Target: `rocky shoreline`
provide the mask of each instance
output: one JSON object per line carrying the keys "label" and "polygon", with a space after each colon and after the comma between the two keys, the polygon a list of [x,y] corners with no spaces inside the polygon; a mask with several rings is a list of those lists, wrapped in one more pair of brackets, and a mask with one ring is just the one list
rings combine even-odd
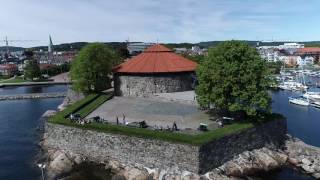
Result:
{"label": "rocky shoreline", "polygon": [[134,179],[138,180],[151,179],[155,180],[170,179],[211,179],[215,180],[226,179],[246,179],[251,176],[261,172],[267,172],[289,166],[295,167],[303,172],[312,176],[318,180],[320,177],[320,148],[314,147],[306,144],[299,139],[293,138],[288,135],[288,138],[283,149],[273,150],[266,148],[257,149],[252,151],[247,151],[240,154],[233,159],[225,163],[221,166],[210,171],[204,174],[197,174],[186,171],[182,171],[177,168],[165,169],[151,169],[138,164],[131,166],[125,165],[113,160],[101,162],[95,159],[91,159],[80,154],[54,149],[47,149],[45,144],[45,138],[41,144],[48,156],[47,169],[47,179],[55,179],[69,176],[71,171],[85,163],[93,163],[98,166],[102,166],[106,172],[110,172],[112,175],[112,179]]}

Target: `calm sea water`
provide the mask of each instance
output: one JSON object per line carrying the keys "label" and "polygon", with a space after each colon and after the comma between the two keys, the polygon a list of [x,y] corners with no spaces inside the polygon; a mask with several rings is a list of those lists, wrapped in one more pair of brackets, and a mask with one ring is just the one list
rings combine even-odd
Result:
{"label": "calm sea water", "polygon": [[[56,109],[57,106],[62,103],[63,99],[61,98],[56,98],[52,99],[19,100],[11,101],[0,101],[0,180],[36,180],[41,178],[41,171],[35,165],[35,159],[39,152],[38,141],[39,143],[39,134],[38,127],[40,123],[40,117],[47,109]],[[55,89],[61,92],[64,88],[61,86],[52,86],[54,87],[40,86],[35,87],[31,86],[26,87],[8,88],[3,89],[1,88],[0,92],[10,92],[11,94],[28,93],[51,92]]]}
{"label": "calm sea water", "polygon": [[[34,161],[39,151],[38,143],[39,141],[38,131],[37,129],[40,123],[40,117],[47,109],[55,109],[62,102],[62,98],[56,99],[45,99],[27,100],[5,101],[0,101],[0,179],[13,180],[19,179],[32,180],[41,178],[41,173],[38,167],[36,167]],[[320,132],[318,128],[320,124],[320,109],[301,107],[288,103],[288,97],[298,95],[298,94],[286,91],[276,91],[272,93],[273,103],[273,111],[281,113],[287,117],[288,121],[288,129],[289,133],[301,139],[310,144],[320,147]],[[0,88],[0,95],[11,94],[51,92],[62,92],[67,90],[67,87],[63,85],[59,86],[32,86],[20,87]],[[308,180],[313,178],[301,174],[289,168],[284,168],[264,176],[264,180],[271,179],[280,180],[284,179],[297,180]]]}
{"label": "calm sea water", "polygon": [[63,92],[67,91],[68,87],[68,85],[37,85],[35,86],[18,86],[20,87],[14,86],[9,86],[1,88],[0,89],[0,95],[10,95],[19,94],[38,93],[48,93],[59,92]]}

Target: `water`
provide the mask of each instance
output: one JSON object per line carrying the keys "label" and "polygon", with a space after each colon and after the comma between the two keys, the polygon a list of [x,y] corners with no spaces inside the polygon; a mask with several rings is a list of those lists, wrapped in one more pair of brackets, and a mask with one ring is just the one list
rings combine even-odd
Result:
{"label": "water", "polygon": [[273,111],[282,114],[287,117],[287,121],[288,133],[294,136],[299,138],[308,144],[314,145],[315,146],[320,147],[320,133],[319,129],[320,121],[320,109],[312,107],[307,107],[295,105],[288,102],[288,97],[293,96],[297,96],[300,94],[296,92],[284,91],[275,91],[272,95],[273,102],[272,107]]}
{"label": "water", "polygon": [[67,91],[68,87],[68,85],[37,85],[33,86],[9,86],[1,88],[0,89],[0,95],[11,95],[20,94],[37,93],[48,93],[59,92],[63,92]]}
{"label": "water", "polygon": [[[43,99],[25,100],[3,101],[0,102],[0,179],[13,180],[23,179],[24,180],[35,180],[41,178],[41,172],[38,167],[35,166],[35,159],[39,151],[38,143],[39,141],[39,133],[37,129],[40,123],[40,117],[47,109],[56,109],[57,106],[62,103],[63,99],[61,98],[56,98],[52,99]],[[18,94],[21,92],[29,93],[38,92],[46,92],[54,90],[52,89],[62,90],[60,86],[49,87],[45,86],[39,89],[39,87],[27,86],[29,87],[22,87],[10,88],[12,94]],[[6,89],[1,92],[9,90],[5,88]]]}
{"label": "water", "polygon": [[[315,146],[320,147],[320,139],[317,137],[320,137],[319,124],[320,126],[320,109],[312,107],[305,107],[292,104],[288,103],[288,98],[294,96],[299,96],[303,94],[297,92],[285,91],[279,90],[281,91],[272,91],[272,101],[273,99],[272,108],[273,112],[276,112],[284,115],[287,119],[287,123],[288,133],[302,140],[308,144]],[[267,175],[265,177],[266,180],[281,180],[285,179],[296,180],[311,180],[316,178],[310,177],[297,172],[292,169],[288,168],[283,168]],[[311,89],[311,91],[319,91],[320,89],[316,88]]]}

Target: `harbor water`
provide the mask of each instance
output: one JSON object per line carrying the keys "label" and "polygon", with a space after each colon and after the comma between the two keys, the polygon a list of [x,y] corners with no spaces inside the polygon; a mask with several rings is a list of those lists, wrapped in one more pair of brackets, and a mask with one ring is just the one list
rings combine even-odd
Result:
{"label": "harbor water", "polygon": [[[54,99],[34,99],[22,100],[4,101],[0,102],[0,179],[13,180],[19,179],[30,180],[34,180],[41,179],[41,170],[36,166],[35,161],[40,150],[38,145],[39,141],[39,132],[38,128],[41,123],[41,116],[47,109],[56,109],[57,106],[62,103],[62,98]],[[320,132],[318,128],[320,125],[320,110],[312,107],[302,107],[288,103],[288,97],[300,95],[294,92],[284,91],[273,91],[272,96],[273,102],[272,107],[273,111],[280,113],[286,116],[288,120],[288,129],[289,133],[301,139],[309,144],[320,147]],[[0,88],[0,95],[14,94],[58,92],[63,92],[67,90],[67,86],[63,85],[56,85],[52,86],[33,86]],[[310,180],[314,178],[302,174],[289,168],[284,168],[262,176],[264,177],[259,179],[270,180],[274,179],[279,180],[286,179],[297,180]]]}

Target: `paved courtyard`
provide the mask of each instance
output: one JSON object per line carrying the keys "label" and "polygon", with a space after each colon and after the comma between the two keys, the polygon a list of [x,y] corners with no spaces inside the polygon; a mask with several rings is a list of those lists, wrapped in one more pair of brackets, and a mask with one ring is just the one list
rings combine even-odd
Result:
{"label": "paved courtyard", "polygon": [[89,114],[87,118],[98,116],[108,121],[116,122],[117,116],[121,124],[123,120],[123,113],[125,116],[125,122],[133,122],[146,121],[148,125],[153,126],[161,126],[165,129],[167,126],[171,127],[175,121],[179,129],[187,129],[185,128],[197,129],[200,123],[208,124],[210,129],[216,126],[216,123],[210,120],[209,119],[209,115],[199,110],[196,105],[186,103],[162,101],[157,99],[149,98],[121,97],[115,97],[108,101],[103,104],[93,112]]}

